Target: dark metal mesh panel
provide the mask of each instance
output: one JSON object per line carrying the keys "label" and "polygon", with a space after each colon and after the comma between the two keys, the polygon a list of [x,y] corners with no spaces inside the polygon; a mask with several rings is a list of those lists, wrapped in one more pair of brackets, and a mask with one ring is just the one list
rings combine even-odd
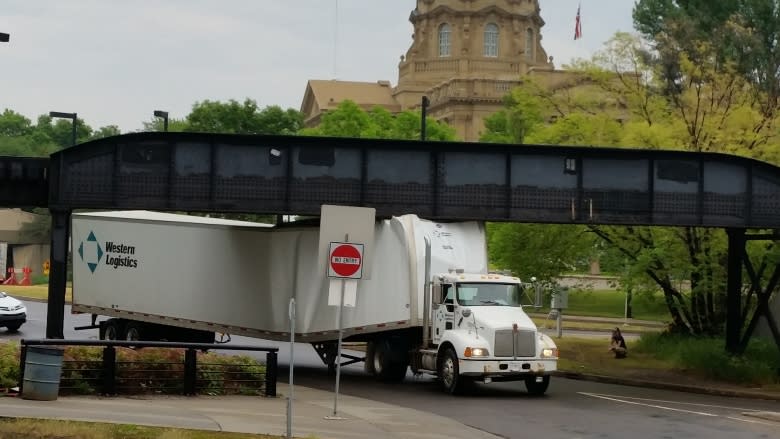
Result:
{"label": "dark metal mesh panel", "polygon": [[62,192],[65,202],[79,205],[106,204],[112,203],[113,191],[113,154],[106,154],[90,157],[80,161],[67,163],[67,169],[63,174],[62,179],[64,186]]}
{"label": "dark metal mesh panel", "polygon": [[119,177],[117,187],[117,202],[129,208],[156,208],[161,209],[169,206],[170,188],[170,168],[171,164],[170,149],[168,143],[154,142],[143,142],[136,144],[121,145],[120,152]]}
{"label": "dark metal mesh panel", "polygon": [[501,154],[494,154],[449,152],[440,155],[439,166],[440,182],[438,192],[437,214],[441,216],[457,216],[463,218],[506,218],[508,209],[507,203],[508,197],[506,183],[506,156]]}
{"label": "dark metal mesh panel", "polygon": [[378,215],[383,215],[414,212],[422,216],[429,216],[433,214],[433,173],[431,153],[427,151],[389,151],[379,150],[366,152],[366,182],[364,197],[364,203],[376,207]]}
{"label": "dark metal mesh panel", "polygon": [[752,220],[755,224],[777,227],[778,219],[780,215],[780,178],[768,174],[764,172],[756,171],[753,177],[753,193],[751,214]]}
{"label": "dark metal mesh panel", "polygon": [[528,221],[543,221],[548,220],[556,222],[566,222],[572,220],[572,205],[576,204],[577,196],[577,189],[553,189],[530,187],[514,187],[512,191],[511,206],[511,218],[514,219]]}
{"label": "dark metal mesh panel", "polygon": [[238,145],[223,145],[218,146],[216,153],[216,171],[214,193],[214,201],[217,206],[230,207],[240,210],[247,209],[265,209],[270,211],[283,209],[287,188],[286,171],[289,158],[287,149],[270,146]]}

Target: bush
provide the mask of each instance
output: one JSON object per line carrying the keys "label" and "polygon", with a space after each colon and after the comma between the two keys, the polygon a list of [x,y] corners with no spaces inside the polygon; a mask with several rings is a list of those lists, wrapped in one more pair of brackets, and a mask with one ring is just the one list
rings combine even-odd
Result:
{"label": "bush", "polygon": [[753,339],[743,356],[732,356],[725,351],[723,338],[698,337],[664,333],[662,334],[644,334],[636,345],[636,351],[651,354],[656,358],[670,360],[675,366],[706,378],[726,381],[738,384],[754,385],[772,383],[780,383],[780,372],[777,367],[780,363],[780,353],[774,345],[762,339]]}
{"label": "bush", "polygon": [[[123,394],[181,394],[184,389],[184,367],[185,349],[144,348],[140,349],[116,348],[116,380],[117,392]],[[197,389],[199,393],[212,395],[229,394],[257,394],[265,379],[265,366],[254,359],[246,356],[234,356],[197,352]],[[94,347],[67,347],[64,360],[76,361],[63,367],[63,393],[91,394],[100,391],[99,369],[102,362],[102,348]]]}
{"label": "bush", "polygon": [[40,274],[36,274],[38,275],[33,275],[31,279],[31,283],[34,285],[39,285],[48,284],[49,282],[49,276]]}
{"label": "bush", "polygon": [[0,343],[0,389],[15,387],[18,385],[20,376],[19,364],[20,360],[20,353],[19,344],[15,342],[9,342],[7,343]]}

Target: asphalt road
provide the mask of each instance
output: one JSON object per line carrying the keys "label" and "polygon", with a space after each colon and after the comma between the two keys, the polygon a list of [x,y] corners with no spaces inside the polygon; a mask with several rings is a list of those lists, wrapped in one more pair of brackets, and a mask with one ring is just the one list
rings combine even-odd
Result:
{"label": "asphalt road", "polygon": [[[720,397],[554,378],[546,397],[536,398],[528,396],[521,383],[496,383],[476,386],[467,395],[454,397],[443,394],[433,378],[408,376],[404,382],[397,384],[382,384],[363,373],[361,364],[342,368],[341,393],[430,412],[455,419],[465,424],[507,438],[542,437],[546,439],[607,438],[691,438],[712,439],[777,438],[779,424],[744,416],[749,411],[780,411],[779,402]],[[326,390],[334,389],[334,376],[328,372],[310,346],[298,344],[295,349],[295,384]],[[0,340],[10,338],[44,338],[46,304],[30,302],[28,306],[29,320],[18,334],[0,333]],[[288,381],[289,344],[234,336],[233,343],[279,347],[280,379]],[[71,327],[89,323],[89,316],[73,316],[66,309],[65,338],[97,338],[97,330],[73,331]]]}

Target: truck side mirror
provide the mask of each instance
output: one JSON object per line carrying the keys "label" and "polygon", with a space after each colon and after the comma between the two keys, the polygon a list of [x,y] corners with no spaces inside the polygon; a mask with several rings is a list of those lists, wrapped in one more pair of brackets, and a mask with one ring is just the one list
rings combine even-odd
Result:
{"label": "truck side mirror", "polygon": [[433,284],[432,291],[432,303],[437,304],[438,304],[442,303],[442,289],[441,284]]}

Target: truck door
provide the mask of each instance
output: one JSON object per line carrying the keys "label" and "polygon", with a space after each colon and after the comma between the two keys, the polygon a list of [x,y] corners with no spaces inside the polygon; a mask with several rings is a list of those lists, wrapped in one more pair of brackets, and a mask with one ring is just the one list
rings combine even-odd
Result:
{"label": "truck door", "polygon": [[442,337],[446,330],[451,330],[453,326],[454,314],[454,300],[455,290],[453,286],[448,284],[441,284],[442,292],[441,297],[443,297],[442,303],[437,304],[434,312],[433,333],[433,344],[439,344]]}

